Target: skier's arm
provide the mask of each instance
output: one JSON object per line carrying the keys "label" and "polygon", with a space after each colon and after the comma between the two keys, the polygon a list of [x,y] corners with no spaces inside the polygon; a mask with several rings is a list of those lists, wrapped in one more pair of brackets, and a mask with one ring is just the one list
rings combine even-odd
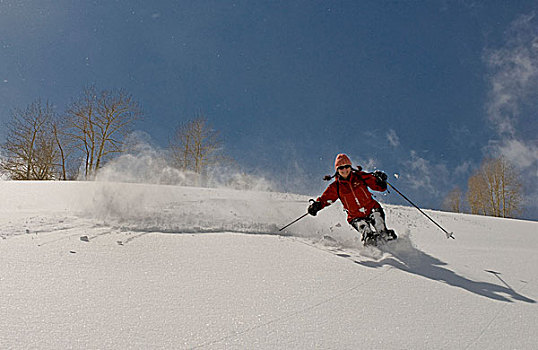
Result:
{"label": "skier's arm", "polygon": [[338,199],[338,192],[336,186],[337,186],[336,181],[332,183],[331,183],[320,197],[318,197],[316,201],[322,202],[321,203],[322,207],[321,208],[328,206],[334,202]]}
{"label": "skier's arm", "polygon": [[307,210],[310,215],[316,216],[318,211],[331,204],[338,198],[338,193],[335,182],[332,182],[328,187],[321,196],[311,203]]}
{"label": "skier's arm", "polygon": [[370,173],[367,173],[361,172],[361,176],[369,188],[370,188],[375,191],[383,192],[387,189],[386,176],[385,174],[385,180],[380,179],[379,175],[375,174],[378,172]]}

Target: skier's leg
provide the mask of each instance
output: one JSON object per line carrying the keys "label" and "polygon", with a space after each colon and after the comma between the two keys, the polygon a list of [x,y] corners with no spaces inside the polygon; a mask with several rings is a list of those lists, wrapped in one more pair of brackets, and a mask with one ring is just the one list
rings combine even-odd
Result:
{"label": "skier's leg", "polygon": [[375,244],[376,242],[374,234],[367,220],[363,218],[357,218],[351,221],[351,225],[359,232],[363,245]]}
{"label": "skier's leg", "polygon": [[377,208],[372,211],[369,217],[370,221],[379,235],[386,240],[392,240],[397,238],[397,237],[393,230],[387,229],[385,222],[385,216],[384,212],[382,208]]}
{"label": "skier's leg", "polygon": [[377,233],[382,233],[380,232],[386,231],[385,218],[384,211],[380,208],[375,208],[369,216],[369,219],[371,223],[374,227]]}

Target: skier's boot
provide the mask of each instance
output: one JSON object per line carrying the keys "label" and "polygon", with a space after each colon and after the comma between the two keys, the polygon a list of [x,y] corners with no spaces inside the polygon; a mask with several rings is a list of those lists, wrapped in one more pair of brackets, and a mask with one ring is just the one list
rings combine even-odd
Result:
{"label": "skier's boot", "polygon": [[380,232],[380,237],[386,241],[396,240],[397,238],[397,234],[393,231],[395,230],[387,229]]}
{"label": "skier's boot", "polygon": [[366,219],[360,218],[352,220],[351,224],[359,233],[361,238],[361,242],[362,242],[364,246],[371,245],[377,245],[377,239],[378,235],[371,229],[370,225]]}
{"label": "skier's boot", "polygon": [[363,233],[361,240],[362,241],[364,246],[377,246],[377,240],[378,242],[379,235],[374,232],[370,231]]}

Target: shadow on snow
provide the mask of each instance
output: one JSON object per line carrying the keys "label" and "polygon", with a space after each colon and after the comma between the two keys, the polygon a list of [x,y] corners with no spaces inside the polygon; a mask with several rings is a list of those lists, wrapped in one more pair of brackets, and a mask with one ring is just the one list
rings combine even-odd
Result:
{"label": "shadow on snow", "polygon": [[449,285],[463,289],[475,294],[496,300],[507,302],[520,301],[528,303],[535,303],[537,302],[518,293],[512,288],[500,277],[500,273],[495,271],[485,270],[486,272],[491,273],[501,281],[505,286],[486,282],[474,281],[458,274],[446,267],[446,263],[414,247],[408,237],[402,237],[402,239],[380,247],[381,251],[389,253],[390,255],[378,261],[353,261],[359,265],[371,268],[379,268],[385,266],[391,266],[411,274],[418,275],[433,280],[443,282]]}

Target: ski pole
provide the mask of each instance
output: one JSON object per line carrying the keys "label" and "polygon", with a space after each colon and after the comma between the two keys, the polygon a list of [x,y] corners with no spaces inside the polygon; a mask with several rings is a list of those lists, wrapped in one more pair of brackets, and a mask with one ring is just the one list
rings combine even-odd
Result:
{"label": "ski pole", "polygon": [[290,226],[303,218],[309,214],[307,213],[305,213],[305,214],[293,221],[287,225],[283,227],[280,230],[279,228],[279,232]]}
{"label": "ski pole", "polygon": [[387,180],[387,184],[412,205],[431,221],[446,234],[447,239],[450,238],[455,239],[452,232],[447,231],[429,216],[416,205],[402,193],[390,183]]}
{"label": "ski pole", "polygon": [[[280,229],[279,228],[279,232],[290,226],[303,218],[309,214],[308,212],[307,212],[295,220],[285,226]],[[309,202],[312,203],[314,202],[314,199],[310,199]]]}

